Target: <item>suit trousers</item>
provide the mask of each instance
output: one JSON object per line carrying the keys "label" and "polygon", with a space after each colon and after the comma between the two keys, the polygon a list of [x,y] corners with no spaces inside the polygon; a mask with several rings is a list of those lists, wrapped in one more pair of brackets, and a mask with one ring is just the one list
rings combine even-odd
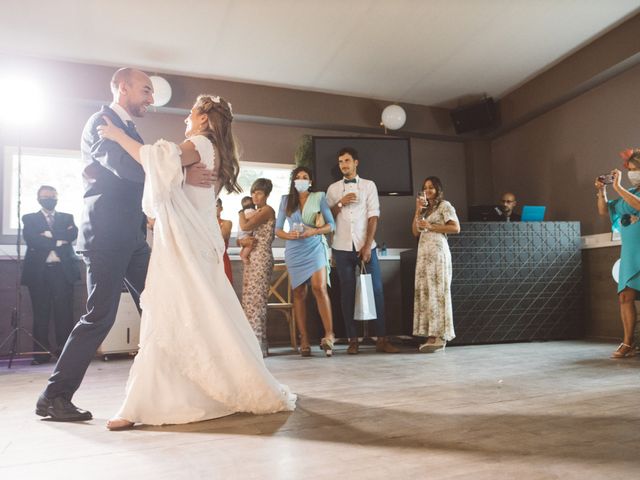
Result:
{"label": "suit trousers", "polygon": [[[349,339],[353,339],[357,338],[357,328],[353,316],[354,316],[356,281],[356,269],[360,262],[357,250],[345,251],[333,249],[332,251],[340,284],[341,306],[347,335]],[[377,314],[377,319],[374,320],[375,332],[378,337],[386,336],[386,332],[384,310],[384,300],[382,279],[376,249],[371,249],[371,258],[370,262],[366,264],[367,273],[371,274],[374,296]]]}
{"label": "suit trousers", "polygon": [[[62,264],[58,262],[47,264],[42,275],[34,284],[30,284],[28,288],[31,300],[33,313],[33,333],[34,341],[33,348],[34,352],[51,351],[49,340],[49,328],[52,310],[56,342],[56,350],[58,354],[62,349],[73,327],[73,284],[68,282],[64,273]],[[48,361],[50,357],[49,353],[35,354],[34,359],[40,361]]]}
{"label": "suit trousers", "polygon": [[49,399],[61,396],[69,400],[79,387],[88,367],[98,348],[109,332],[115,320],[123,286],[123,282],[139,309],[139,299],[144,286],[150,255],[150,250],[146,242],[142,240],[128,251],[108,251],[104,250],[83,252],[87,270],[87,283],[88,295],[86,312],[72,330],[43,394]]}

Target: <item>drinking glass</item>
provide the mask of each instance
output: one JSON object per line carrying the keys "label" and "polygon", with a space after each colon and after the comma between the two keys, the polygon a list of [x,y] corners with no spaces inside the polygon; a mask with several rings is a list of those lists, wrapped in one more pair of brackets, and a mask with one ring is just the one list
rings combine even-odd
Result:
{"label": "drinking glass", "polygon": [[[426,220],[427,217],[428,201],[426,194],[426,192],[422,191],[417,195],[417,197],[420,201],[422,205],[418,219],[416,219],[416,223],[417,222],[421,220]],[[418,231],[419,231],[421,232],[425,230],[423,229],[418,226],[417,227]]]}
{"label": "drinking glass", "polygon": [[425,209],[428,207],[428,200],[426,194],[426,192],[422,191],[420,192],[419,192],[417,196],[419,200],[420,200],[422,204],[422,208]]}
{"label": "drinking glass", "polygon": [[295,232],[302,234],[304,231],[304,225],[305,224],[296,222],[292,224],[292,231]]}

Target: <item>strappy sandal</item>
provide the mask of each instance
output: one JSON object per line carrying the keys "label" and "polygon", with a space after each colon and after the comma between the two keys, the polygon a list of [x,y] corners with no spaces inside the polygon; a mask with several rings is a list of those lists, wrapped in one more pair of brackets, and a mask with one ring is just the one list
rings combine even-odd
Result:
{"label": "strappy sandal", "polygon": [[326,337],[323,337],[321,341],[321,347],[327,357],[331,357],[333,353],[334,343],[334,339]]}
{"label": "strappy sandal", "polygon": [[440,338],[436,338],[432,343],[427,342],[419,346],[419,351],[423,353],[433,353],[440,350],[444,351],[446,347],[446,341]]}
{"label": "strappy sandal", "polygon": [[621,343],[611,356],[611,358],[618,359],[634,357],[636,355],[636,351],[633,345],[629,345],[624,343]]}
{"label": "strappy sandal", "polygon": [[310,357],[311,355],[311,349],[309,345],[308,345],[304,347],[300,347],[300,355],[303,357]]}

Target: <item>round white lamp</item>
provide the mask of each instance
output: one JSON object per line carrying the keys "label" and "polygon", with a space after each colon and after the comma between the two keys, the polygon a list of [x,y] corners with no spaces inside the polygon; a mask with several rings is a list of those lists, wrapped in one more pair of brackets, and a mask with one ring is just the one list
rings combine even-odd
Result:
{"label": "round white lamp", "polygon": [[158,107],[166,105],[170,101],[172,93],[171,87],[168,81],[162,77],[154,75],[150,77],[154,90],[154,101],[153,106]]}
{"label": "round white lamp", "polygon": [[392,130],[396,130],[402,128],[406,121],[406,113],[403,108],[398,105],[389,105],[382,110],[381,121],[382,125],[386,128]]}

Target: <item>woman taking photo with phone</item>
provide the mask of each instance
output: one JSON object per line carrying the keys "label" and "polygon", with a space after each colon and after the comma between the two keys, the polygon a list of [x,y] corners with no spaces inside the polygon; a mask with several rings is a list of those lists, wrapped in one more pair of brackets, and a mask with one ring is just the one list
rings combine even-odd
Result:
{"label": "woman taking photo with phone", "polygon": [[[622,242],[618,288],[618,296],[620,308],[620,313],[624,334],[623,341],[610,357],[618,359],[635,356],[634,331],[637,314],[635,304],[637,294],[640,289],[640,224],[639,219],[640,213],[640,149],[628,149],[621,153],[630,183],[633,188],[625,189],[621,184],[622,171],[615,169],[608,175],[604,175],[596,178],[595,182],[598,213],[603,216],[609,215],[614,229],[620,231]],[[609,183],[620,198],[608,201],[606,188]]]}

